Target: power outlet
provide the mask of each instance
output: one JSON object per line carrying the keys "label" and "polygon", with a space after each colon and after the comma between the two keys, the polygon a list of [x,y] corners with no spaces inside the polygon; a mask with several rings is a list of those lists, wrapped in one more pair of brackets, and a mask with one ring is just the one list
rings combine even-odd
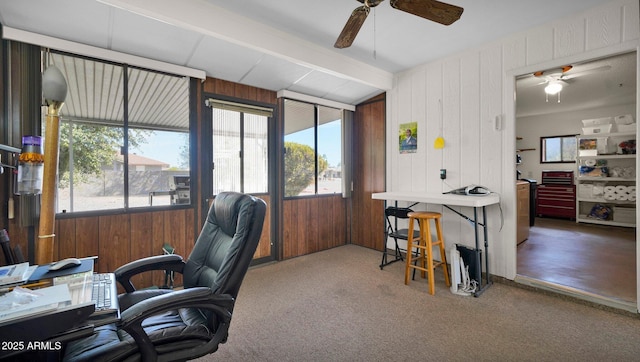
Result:
{"label": "power outlet", "polygon": [[446,180],[446,169],[440,169],[440,179],[444,180],[445,178]]}

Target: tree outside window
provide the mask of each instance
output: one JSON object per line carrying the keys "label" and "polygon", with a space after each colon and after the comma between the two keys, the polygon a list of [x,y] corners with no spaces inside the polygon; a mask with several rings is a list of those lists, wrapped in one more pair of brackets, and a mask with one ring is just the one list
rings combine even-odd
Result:
{"label": "tree outside window", "polygon": [[176,192],[175,177],[189,178],[189,78],[181,77],[104,61],[66,54],[52,52],[43,56],[60,70],[68,83],[68,95],[61,110],[59,166],[56,211],[63,213],[183,204],[190,203],[189,190]]}
{"label": "tree outside window", "polygon": [[342,110],[334,108],[286,99],[284,114],[285,121],[284,152],[284,176],[285,180],[284,191],[285,197],[307,196],[342,193]]}

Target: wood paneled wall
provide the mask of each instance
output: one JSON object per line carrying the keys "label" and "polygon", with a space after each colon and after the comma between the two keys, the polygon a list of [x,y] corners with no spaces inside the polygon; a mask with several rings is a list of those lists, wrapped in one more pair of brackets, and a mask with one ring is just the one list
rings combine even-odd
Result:
{"label": "wood paneled wall", "polygon": [[273,105],[275,106],[277,102],[277,93],[273,91],[263,89],[214,78],[207,78],[203,85],[203,90],[205,93],[209,93],[251,101]]}
{"label": "wood paneled wall", "polygon": [[341,195],[333,195],[331,196],[321,196],[310,198],[289,199],[283,201],[283,209],[282,216],[283,224],[282,257],[286,259],[336,247],[347,243],[347,221],[346,214],[348,199],[343,199]]}
{"label": "wood paneled wall", "polygon": [[257,197],[265,201],[267,205],[267,208],[262,232],[260,241],[254,255],[254,259],[268,258],[272,256],[271,224],[272,214],[271,209],[271,197],[267,195],[257,195]]}
{"label": "wood paneled wall", "polygon": [[[194,209],[178,209],[180,210],[157,211],[124,214],[58,219],[55,224],[54,261],[69,257],[80,257],[99,256],[94,268],[98,272],[112,271],[128,262],[146,257],[163,254],[162,246],[166,243],[175,248],[175,253],[187,258],[190,254],[197,236],[194,230]],[[138,287],[161,286],[164,282],[164,272],[151,272],[134,278],[134,284]],[[12,245],[18,245],[26,256],[28,251],[27,230],[12,223],[13,227],[9,231]],[[181,285],[183,280],[178,275],[175,285]]]}
{"label": "wood paneled wall", "polygon": [[386,94],[382,94],[357,106],[353,128],[354,139],[353,144],[353,178],[352,211],[353,215],[352,228],[352,243],[358,245],[383,251],[384,239],[384,201],[371,199],[372,193],[385,191],[385,111]]}
{"label": "wood paneled wall", "polygon": [[[270,257],[272,252],[271,225],[274,217],[281,222],[280,258],[286,259],[347,244],[351,239],[350,221],[356,226],[358,236],[354,239],[358,245],[382,249],[382,202],[371,200],[371,192],[384,191],[384,95],[359,106],[355,116],[354,169],[354,199],[343,199],[341,195],[331,195],[287,200],[278,202],[267,195],[257,195],[268,203],[268,208],[261,241],[255,255],[256,259]],[[201,220],[206,213],[206,204],[198,201],[210,198],[209,191],[202,189],[201,178],[208,169],[199,166],[195,171],[197,191],[193,209],[139,212],[120,214],[57,219],[56,224],[56,239],[54,260],[70,257],[98,256],[96,270],[100,272],[110,271],[130,261],[162,253],[162,246],[167,243],[174,247],[177,253],[187,258],[192,249]],[[203,100],[205,96],[217,95],[277,106],[276,92],[266,90],[217,79],[208,78],[196,91],[198,99],[196,109],[198,135],[203,125]],[[10,224],[10,232],[13,245],[19,245],[27,256],[28,229],[20,228],[13,220]],[[140,287],[164,284],[164,275],[161,271],[139,276],[134,282]],[[202,149],[202,138],[197,138],[195,148]],[[355,209],[354,217],[349,212],[353,200]],[[198,153],[197,165],[202,165],[202,154]],[[270,205],[275,202],[277,206],[273,216]],[[177,276],[175,284],[181,286],[182,280]]]}

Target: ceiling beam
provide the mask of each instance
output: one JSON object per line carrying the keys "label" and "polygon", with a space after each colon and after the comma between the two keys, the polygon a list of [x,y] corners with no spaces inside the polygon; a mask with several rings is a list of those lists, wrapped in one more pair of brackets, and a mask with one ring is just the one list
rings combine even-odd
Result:
{"label": "ceiling beam", "polygon": [[102,3],[178,27],[217,38],[271,55],[291,62],[342,78],[362,83],[383,90],[391,90],[393,82],[393,74],[346,56],[335,50],[321,47],[284,32],[257,22],[202,0],[184,0],[180,1],[168,0],[97,0]]}

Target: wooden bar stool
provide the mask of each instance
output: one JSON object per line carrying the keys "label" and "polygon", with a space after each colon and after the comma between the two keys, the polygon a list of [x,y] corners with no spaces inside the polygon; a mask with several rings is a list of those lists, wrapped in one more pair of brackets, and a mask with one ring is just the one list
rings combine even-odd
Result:
{"label": "wooden bar stool", "polygon": [[[409,213],[409,224],[408,228],[409,232],[408,243],[406,257],[405,280],[405,285],[409,284],[410,269],[414,269],[421,270],[421,274],[424,279],[425,271],[428,275],[429,283],[429,294],[435,295],[434,268],[442,265],[444,272],[446,286],[451,286],[449,277],[441,225],[441,214],[437,212],[418,211]],[[434,262],[433,257],[433,247],[438,245],[440,252],[440,262]],[[436,229],[437,240],[433,242],[431,234],[430,220],[434,220]],[[414,236],[414,220],[418,220],[420,231],[418,237]],[[417,248],[416,255],[413,255],[413,248]]]}

